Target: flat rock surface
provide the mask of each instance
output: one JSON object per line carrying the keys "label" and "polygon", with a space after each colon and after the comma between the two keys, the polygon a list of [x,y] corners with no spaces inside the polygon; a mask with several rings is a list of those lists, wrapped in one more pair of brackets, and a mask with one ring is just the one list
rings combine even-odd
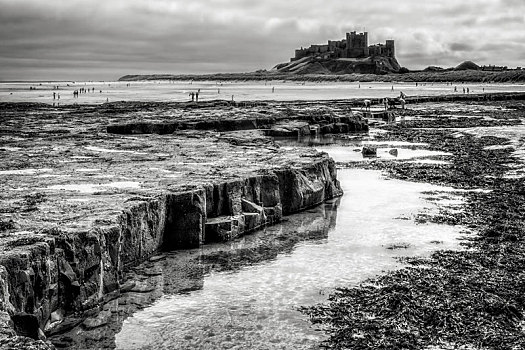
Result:
{"label": "flat rock surface", "polygon": [[48,105],[28,104],[3,104],[0,109],[0,241],[0,250],[5,251],[26,244],[31,244],[55,230],[72,233],[85,230],[97,224],[112,224],[115,217],[134,202],[152,198],[164,192],[189,190],[204,184],[250,176],[266,169],[305,165],[312,162],[312,158],[328,157],[310,149],[282,150],[258,131],[220,133],[212,131],[186,131],[168,135],[117,135],[106,133],[106,125],[134,120],[167,120],[171,119],[200,120],[230,113],[237,118],[260,114],[264,107],[252,109],[247,113],[223,110],[219,107],[185,109],[184,104],[131,104],[126,105],[78,106],[52,107]]}

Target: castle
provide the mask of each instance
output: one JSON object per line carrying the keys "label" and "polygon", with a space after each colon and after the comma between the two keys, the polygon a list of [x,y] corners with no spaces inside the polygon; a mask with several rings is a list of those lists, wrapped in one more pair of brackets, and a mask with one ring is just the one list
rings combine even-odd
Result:
{"label": "castle", "polygon": [[394,40],[386,40],[385,44],[368,45],[368,33],[366,32],[357,34],[355,31],[350,33],[346,33],[346,39],[338,41],[333,41],[329,40],[327,45],[312,45],[308,48],[303,48],[295,50],[295,57],[290,59],[291,62],[298,60],[305,57],[313,57],[321,59],[355,58],[361,58],[373,56],[384,56],[394,58],[395,54]]}

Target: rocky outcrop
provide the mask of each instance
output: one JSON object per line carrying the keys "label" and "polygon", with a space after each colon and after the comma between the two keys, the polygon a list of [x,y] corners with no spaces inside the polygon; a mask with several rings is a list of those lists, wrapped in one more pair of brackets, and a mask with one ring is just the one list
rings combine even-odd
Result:
{"label": "rocky outcrop", "polygon": [[321,203],[325,200],[342,194],[336,175],[335,162],[322,154],[312,162],[271,170],[261,170],[255,176],[211,184],[185,191],[165,192],[150,198],[131,198],[126,207],[113,222],[99,221],[90,230],[77,232],[47,231],[35,236],[22,234],[7,241],[0,259],[0,344],[8,338],[12,343],[14,333],[34,339],[43,339],[43,331],[53,333],[61,325],[62,314],[87,311],[120,291],[124,268],[136,265],[160,250],[169,250],[196,247],[204,243],[229,240],[266,225],[280,221],[283,216]]}
{"label": "rocky outcrop", "polygon": [[112,124],[107,127],[107,132],[117,134],[170,134],[178,130],[205,130],[228,131],[246,130],[267,128],[276,122],[273,118],[252,118],[248,119],[229,119],[205,121],[169,122],[160,122],[154,123],[142,122],[118,124]]}
{"label": "rocky outcrop", "polygon": [[170,134],[180,130],[213,130],[221,132],[227,131],[248,130],[260,129],[264,130],[267,136],[282,137],[297,137],[320,133],[324,134],[331,133],[342,133],[368,131],[368,124],[366,119],[361,119],[360,114],[336,115],[328,113],[324,114],[289,116],[279,118],[275,117],[267,118],[239,119],[229,119],[210,121],[186,122],[135,122],[107,125],[107,132],[115,134]]}

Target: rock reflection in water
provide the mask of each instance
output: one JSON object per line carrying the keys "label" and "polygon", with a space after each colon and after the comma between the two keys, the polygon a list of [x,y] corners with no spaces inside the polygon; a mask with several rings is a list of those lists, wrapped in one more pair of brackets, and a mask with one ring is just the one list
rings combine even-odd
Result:
{"label": "rock reflection in water", "polygon": [[379,273],[402,266],[394,257],[422,255],[437,249],[457,248],[457,239],[462,227],[431,224],[415,224],[414,219],[420,214],[437,212],[443,196],[449,201],[455,198],[454,193],[443,194],[444,188],[426,184],[384,179],[378,171],[350,169],[339,169],[338,174],[345,196],[299,214],[286,217],[284,222],[228,243],[206,245],[199,249],[168,253],[138,267],[129,275],[126,287],[129,291],[105,306],[102,316],[94,316],[72,331],[55,339],[80,348],[159,349],[216,349],[231,348],[254,349],[315,349],[325,335],[312,327],[307,318],[296,309],[300,307],[326,301],[327,296],[334,288],[356,284]]}
{"label": "rock reflection in water", "polygon": [[[337,287],[358,283],[364,279],[401,265],[393,257],[425,254],[438,248],[453,248],[457,246],[455,240],[461,228],[434,224],[415,225],[413,218],[420,212],[433,212],[428,206],[436,209],[436,204],[422,199],[422,191],[439,191],[441,187],[393,180],[385,181],[378,172],[351,169],[338,171],[345,194],[339,201],[315,208],[310,212],[288,217],[289,221],[229,244],[204,247],[199,254],[200,264],[205,268],[203,288],[189,293],[164,295],[152,305],[126,319],[116,339],[116,346],[121,349],[153,348],[164,349],[219,349],[228,348],[251,349],[313,349],[325,335],[311,326],[305,316],[297,311],[297,307],[325,301],[327,294]],[[337,223],[335,217],[337,207]]]}
{"label": "rock reflection in water", "polygon": [[[86,319],[79,325],[66,333],[51,335],[51,340],[60,347],[81,348],[116,348],[115,335],[120,332],[124,321],[138,311],[153,304],[158,300],[162,303],[177,295],[188,306],[183,318],[176,321],[185,323],[192,319],[192,308],[202,310],[207,305],[198,305],[198,301],[190,301],[194,292],[203,289],[206,277],[219,273],[238,271],[257,264],[270,262],[282,254],[288,254],[301,242],[307,241],[315,243],[326,240],[329,231],[335,227],[339,198],[299,214],[288,216],[281,223],[230,242],[206,245],[198,249],[171,252],[154,257],[147,262],[140,265],[129,272],[121,296],[105,304],[102,311]],[[126,335],[116,344],[124,342],[120,347],[125,349],[146,347],[160,339],[148,339],[148,332],[132,332]],[[171,336],[166,348],[179,348]],[[254,320],[265,319],[265,315],[257,315]],[[237,306],[231,305],[232,310],[227,312],[236,312]],[[188,328],[189,335],[194,333],[196,329]],[[70,319],[66,322],[80,322],[75,319]],[[162,322],[162,318],[155,320]],[[189,341],[188,337],[182,339]]]}

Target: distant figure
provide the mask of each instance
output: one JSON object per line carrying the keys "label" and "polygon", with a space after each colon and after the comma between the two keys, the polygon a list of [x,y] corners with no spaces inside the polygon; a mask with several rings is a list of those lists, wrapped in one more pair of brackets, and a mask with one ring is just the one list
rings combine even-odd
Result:
{"label": "distant figure", "polygon": [[359,83],[358,88],[361,88],[360,84]]}
{"label": "distant figure", "polygon": [[399,101],[401,104],[402,109],[405,109],[405,99],[401,97],[400,96]]}
{"label": "distant figure", "polygon": [[[195,102],[198,102],[199,92],[198,92],[196,93],[195,94]],[[199,90],[200,92],[200,89]]]}
{"label": "distant figure", "polygon": [[418,82],[416,82],[415,84],[416,88],[418,86]]}
{"label": "distant figure", "polygon": [[365,109],[365,111],[370,111],[371,101],[372,100],[367,100],[369,99],[363,101]]}
{"label": "distant figure", "polygon": [[191,101],[194,102],[195,94],[196,93],[193,92],[189,93],[190,98],[191,96]]}
{"label": "distant figure", "polygon": [[107,98],[106,101],[107,104],[109,102],[109,98]]}
{"label": "distant figure", "polygon": [[465,88],[463,86],[463,94],[465,94]]}
{"label": "distant figure", "polygon": [[467,94],[471,93],[470,92],[468,86],[467,89]]}
{"label": "distant figure", "polygon": [[454,87],[454,92],[457,92],[457,86]]}
{"label": "distant figure", "polygon": [[56,94],[57,93],[53,92],[53,100],[55,100]]}
{"label": "distant figure", "polygon": [[383,101],[385,111],[387,111],[389,108],[388,98],[384,98]]}
{"label": "distant figure", "polygon": [[394,91],[394,88],[392,84],[391,91]]}
{"label": "distant figure", "polygon": [[399,98],[400,97],[401,99],[405,99],[406,98],[406,94],[405,96],[404,91],[403,93],[401,90]]}
{"label": "distant figure", "polygon": [[220,90],[219,88],[217,93],[220,94]]}
{"label": "distant figure", "polygon": [[274,93],[275,89],[275,87],[272,87],[272,93]]}
{"label": "distant figure", "polygon": [[60,100],[60,94],[57,94],[57,99]]}

